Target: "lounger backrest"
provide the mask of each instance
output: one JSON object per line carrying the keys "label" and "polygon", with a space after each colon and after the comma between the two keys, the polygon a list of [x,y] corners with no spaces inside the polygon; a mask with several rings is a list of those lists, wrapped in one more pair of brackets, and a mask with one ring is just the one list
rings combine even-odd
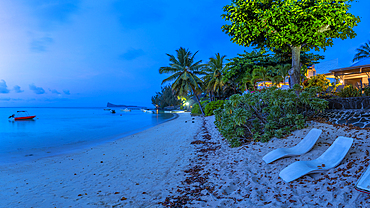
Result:
{"label": "lounger backrest", "polygon": [[305,139],[302,139],[300,143],[299,143],[295,146],[290,149],[293,151],[301,151],[304,153],[311,149],[315,144],[320,135],[321,135],[322,131],[322,130],[314,128],[303,138]]}
{"label": "lounger backrest", "polygon": [[332,168],[337,166],[342,160],[345,157],[353,142],[353,139],[351,138],[340,136],[333,143],[320,157],[315,160],[315,162],[321,163],[326,165],[327,168]]}

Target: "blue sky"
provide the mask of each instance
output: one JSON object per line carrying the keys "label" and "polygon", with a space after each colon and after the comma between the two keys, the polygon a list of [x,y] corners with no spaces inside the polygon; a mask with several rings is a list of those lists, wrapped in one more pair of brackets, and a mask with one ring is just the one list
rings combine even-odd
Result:
{"label": "blue sky", "polygon": [[[239,46],[231,42],[229,37],[221,31],[221,26],[226,23],[221,17],[223,6],[229,4],[229,0],[176,1],[162,0],[141,0],[137,1],[115,0],[96,1],[88,0],[18,0],[12,1],[0,0],[0,91],[0,107],[26,106],[35,107],[100,107],[104,107],[107,102],[122,104],[151,106],[150,97],[160,90],[161,82],[168,75],[159,75],[158,71],[159,67],[168,65],[168,58],[165,53],[175,54],[175,50],[182,46],[194,52],[198,50],[197,58],[205,62],[217,52],[231,58],[244,51],[253,49]],[[318,53],[325,56],[327,60],[338,58],[340,66],[347,66],[351,64],[356,48],[369,40],[369,16],[367,12],[370,2],[354,2],[350,12],[361,17],[361,23],[354,29],[358,35],[354,39],[334,40],[334,46]]]}

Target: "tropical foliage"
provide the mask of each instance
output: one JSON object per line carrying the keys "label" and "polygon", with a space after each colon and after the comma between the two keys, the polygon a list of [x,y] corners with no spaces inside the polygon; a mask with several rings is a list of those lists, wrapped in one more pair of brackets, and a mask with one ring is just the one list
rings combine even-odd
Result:
{"label": "tropical foliage", "polygon": [[209,116],[214,115],[214,110],[219,109],[223,109],[224,107],[223,108],[225,101],[223,100],[219,100],[217,101],[213,101],[209,103],[205,106],[205,112],[206,116]]}
{"label": "tropical foliage", "polygon": [[[192,114],[195,115],[200,115],[202,113],[200,109],[202,109],[200,108],[198,103],[197,103],[193,105],[191,111]],[[203,108],[207,107],[205,106],[210,102],[206,101],[202,101],[201,104],[202,108]]]}
{"label": "tropical foliage", "polygon": [[370,86],[369,85],[365,87],[364,90],[364,95],[366,96],[370,96]]}
{"label": "tropical foliage", "polygon": [[[268,142],[273,136],[280,138],[288,134],[293,130],[300,129],[305,127],[305,115],[308,110],[316,111],[320,111],[327,108],[328,102],[317,97],[318,88],[314,87],[302,90],[300,85],[295,85],[293,89],[285,90],[278,89],[274,87],[263,90],[259,92],[249,93],[242,95],[237,94],[230,97],[224,104],[224,109],[218,109],[214,111],[215,115],[215,123],[221,133],[230,143],[233,147],[241,145],[246,138],[252,138],[256,141]],[[296,91],[301,92],[297,95]]]}
{"label": "tropical foliage", "polygon": [[[231,59],[229,58],[228,69],[224,74],[224,79],[227,81],[231,81],[236,84],[236,92],[244,91],[246,89],[255,89],[255,83],[252,79],[258,80],[262,80],[259,72],[254,72],[256,69],[261,70],[261,68],[269,68],[264,74],[270,78],[263,81],[271,80],[275,84],[285,81],[288,78],[291,67],[292,58],[290,53],[285,52],[281,52],[281,50],[274,50],[274,53],[269,53],[264,50],[255,51],[250,52],[246,52],[243,54],[238,54],[238,56]],[[302,68],[306,68],[313,64],[319,63],[319,60],[324,59],[324,57],[316,54],[308,53],[301,51],[301,57],[302,57],[301,61]],[[303,70],[300,77],[303,77],[304,72]],[[255,74],[258,77],[254,77]]]}
{"label": "tropical foliage", "polygon": [[[159,72],[160,74],[167,73],[171,73],[172,75],[162,81],[162,84],[168,82],[173,81],[172,88],[176,95],[181,96],[186,95],[190,92],[192,92],[196,98],[197,102],[200,103],[198,95],[202,90],[203,81],[197,76],[206,74],[201,70],[206,66],[203,64],[201,64],[201,60],[195,62],[195,55],[198,53],[196,52],[193,54],[187,49],[180,47],[180,49],[176,50],[177,56],[167,54],[169,57],[170,65],[166,67],[160,67]],[[201,113],[204,115],[203,109],[204,108],[200,107]]]}
{"label": "tropical foliage", "polygon": [[324,74],[320,74],[313,76],[303,82],[302,84],[304,88],[317,87],[318,87],[319,91],[322,92],[326,91],[330,85],[330,81],[328,80]]}
{"label": "tropical foliage", "polygon": [[360,48],[357,48],[356,51],[357,52],[354,57],[353,62],[356,61],[366,58],[370,58],[370,41],[369,41],[363,45],[360,46]]}
{"label": "tropical foliage", "polygon": [[362,94],[361,90],[356,88],[351,85],[348,85],[344,87],[338,94],[339,97],[358,97],[362,96]]}
{"label": "tropical foliage", "polygon": [[328,46],[332,46],[334,37],[343,39],[356,37],[356,33],[351,29],[360,22],[360,18],[355,16],[348,12],[351,6],[350,3],[354,0],[327,1],[311,0],[313,1],[279,0],[256,0],[252,1],[238,0],[233,0],[231,4],[224,6],[224,13],[221,17],[232,24],[222,25],[222,30],[231,37],[232,41],[243,46],[255,46],[259,48],[267,48],[273,50],[280,50],[284,52],[290,52],[292,56],[292,68],[289,73],[292,86],[295,84],[300,84],[301,78],[301,74],[300,55],[302,50],[307,51],[311,49],[319,50],[320,48],[324,49]]}
{"label": "tropical foliage", "polygon": [[206,91],[210,93],[210,99],[213,100],[214,95],[218,95],[217,98],[221,94],[226,83],[223,79],[223,75],[224,71],[228,71],[224,60],[226,56],[221,56],[218,52],[215,59],[214,57],[210,58],[206,68],[205,66],[203,72],[207,73],[203,78],[204,83]]}

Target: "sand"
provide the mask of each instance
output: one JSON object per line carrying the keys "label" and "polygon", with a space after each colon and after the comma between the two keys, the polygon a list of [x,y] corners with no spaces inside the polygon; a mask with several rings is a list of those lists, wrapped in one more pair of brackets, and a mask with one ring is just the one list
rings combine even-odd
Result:
{"label": "sand", "polygon": [[168,190],[184,179],[185,172],[183,172],[194,152],[194,146],[190,144],[200,127],[199,117],[195,119],[193,124],[189,113],[179,114],[179,118],[159,125],[139,133],[121,139],[72,154],[60,155],[12,165],[0,166],[0,207],[113,207],[162,207],[157,203],[164,200],[166,196],[170,194]]}
{"label": "sand", "polygon": [[[369,165],[370,137],[369,131],[309,121],[307,128],[296,131],[284,139],[273,139],[267,143],[251,143],[232,149],[219,133],[214,124],[214,117],[196,117],[193,124],[189,114],[180,114],[179,118],[131,136],[77,153],[57,156],[0,168],[0,207],[163,207],[162,205],[169,207],[369,207],[370,203],[369,195],[356,191],[353,186]],[[293,162],[311,160],[320,156],[338,136],[354,137],[354,143],[345,158],[340,165],[322,174],[307,175],[290,183],[285,183],[279,176],[279,172]],[[323,129],[323,133],[312,150],[304,155],[280,159],[270,164],[265,164],[261,157],[277,148],[294,146],[313,128]]]}
{"label": "sand", "polygon": [[[351,129],[347,127],[334,126],[325,123],[309,122],[309,127],[295,132],[290,136],[284,139],[274,139],[267,143],[250,143],[237,148],[230,148],[228,144],[221,136],[213,123],[215,117],[207,117],[202,131],[197,138],[199,142],[197,154],[188,176],[189,180],[176,188],[182,191],[166,199],[174,204],[181,204],[181,199],[186,202],[181,205],[188,207],[370,207],[370,199],[368,195],[355,190],[354,186],[358,179],[368,166],[370,158],[369,154],[370,148],[370,132],[366,130]],[[279,172],[295,161],[304,161],[316,159],[329,147],[338,136],[345,136],[354,138],[354,143],[346,156],[339,166],[321,174],[308,175],[286,184],[279,176]],[[281,159],[267,165],[261,158],[273,149],[284,147],[291,147],[298,143],[312,128],[318,128],[324,131],[311,151],[303,155]],[[194,181],[204,180],[201,184]]]}

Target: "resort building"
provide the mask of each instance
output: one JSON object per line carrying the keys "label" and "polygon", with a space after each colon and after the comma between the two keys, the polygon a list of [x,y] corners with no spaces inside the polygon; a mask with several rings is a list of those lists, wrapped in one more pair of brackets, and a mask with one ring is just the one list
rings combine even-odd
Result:
{"label": "resort building", "polygon": [[333,81],[336,77],[342,85],[351,85],[359,89],[364,87],[369,84],[370,76],[370,58],[365,58],[355,63],[348,67],[344,67],[340,68],[338,64],[338,59],[335,59],[317,64],[313,65],[309,67],[306,75],[308,78],[314,76],[318,74],[324,74],[329,79]]}
{"label": "resort building", "polygon": [[335,77],[339,78],[341,83],[345,85],[352,85],[357,88],[362,88],[368,85],[369,84],[370,76],[370,58],[365,58],[355,63],[348,67],[332,69],[330,72],[325,74],[327,78],[335,78]]}

